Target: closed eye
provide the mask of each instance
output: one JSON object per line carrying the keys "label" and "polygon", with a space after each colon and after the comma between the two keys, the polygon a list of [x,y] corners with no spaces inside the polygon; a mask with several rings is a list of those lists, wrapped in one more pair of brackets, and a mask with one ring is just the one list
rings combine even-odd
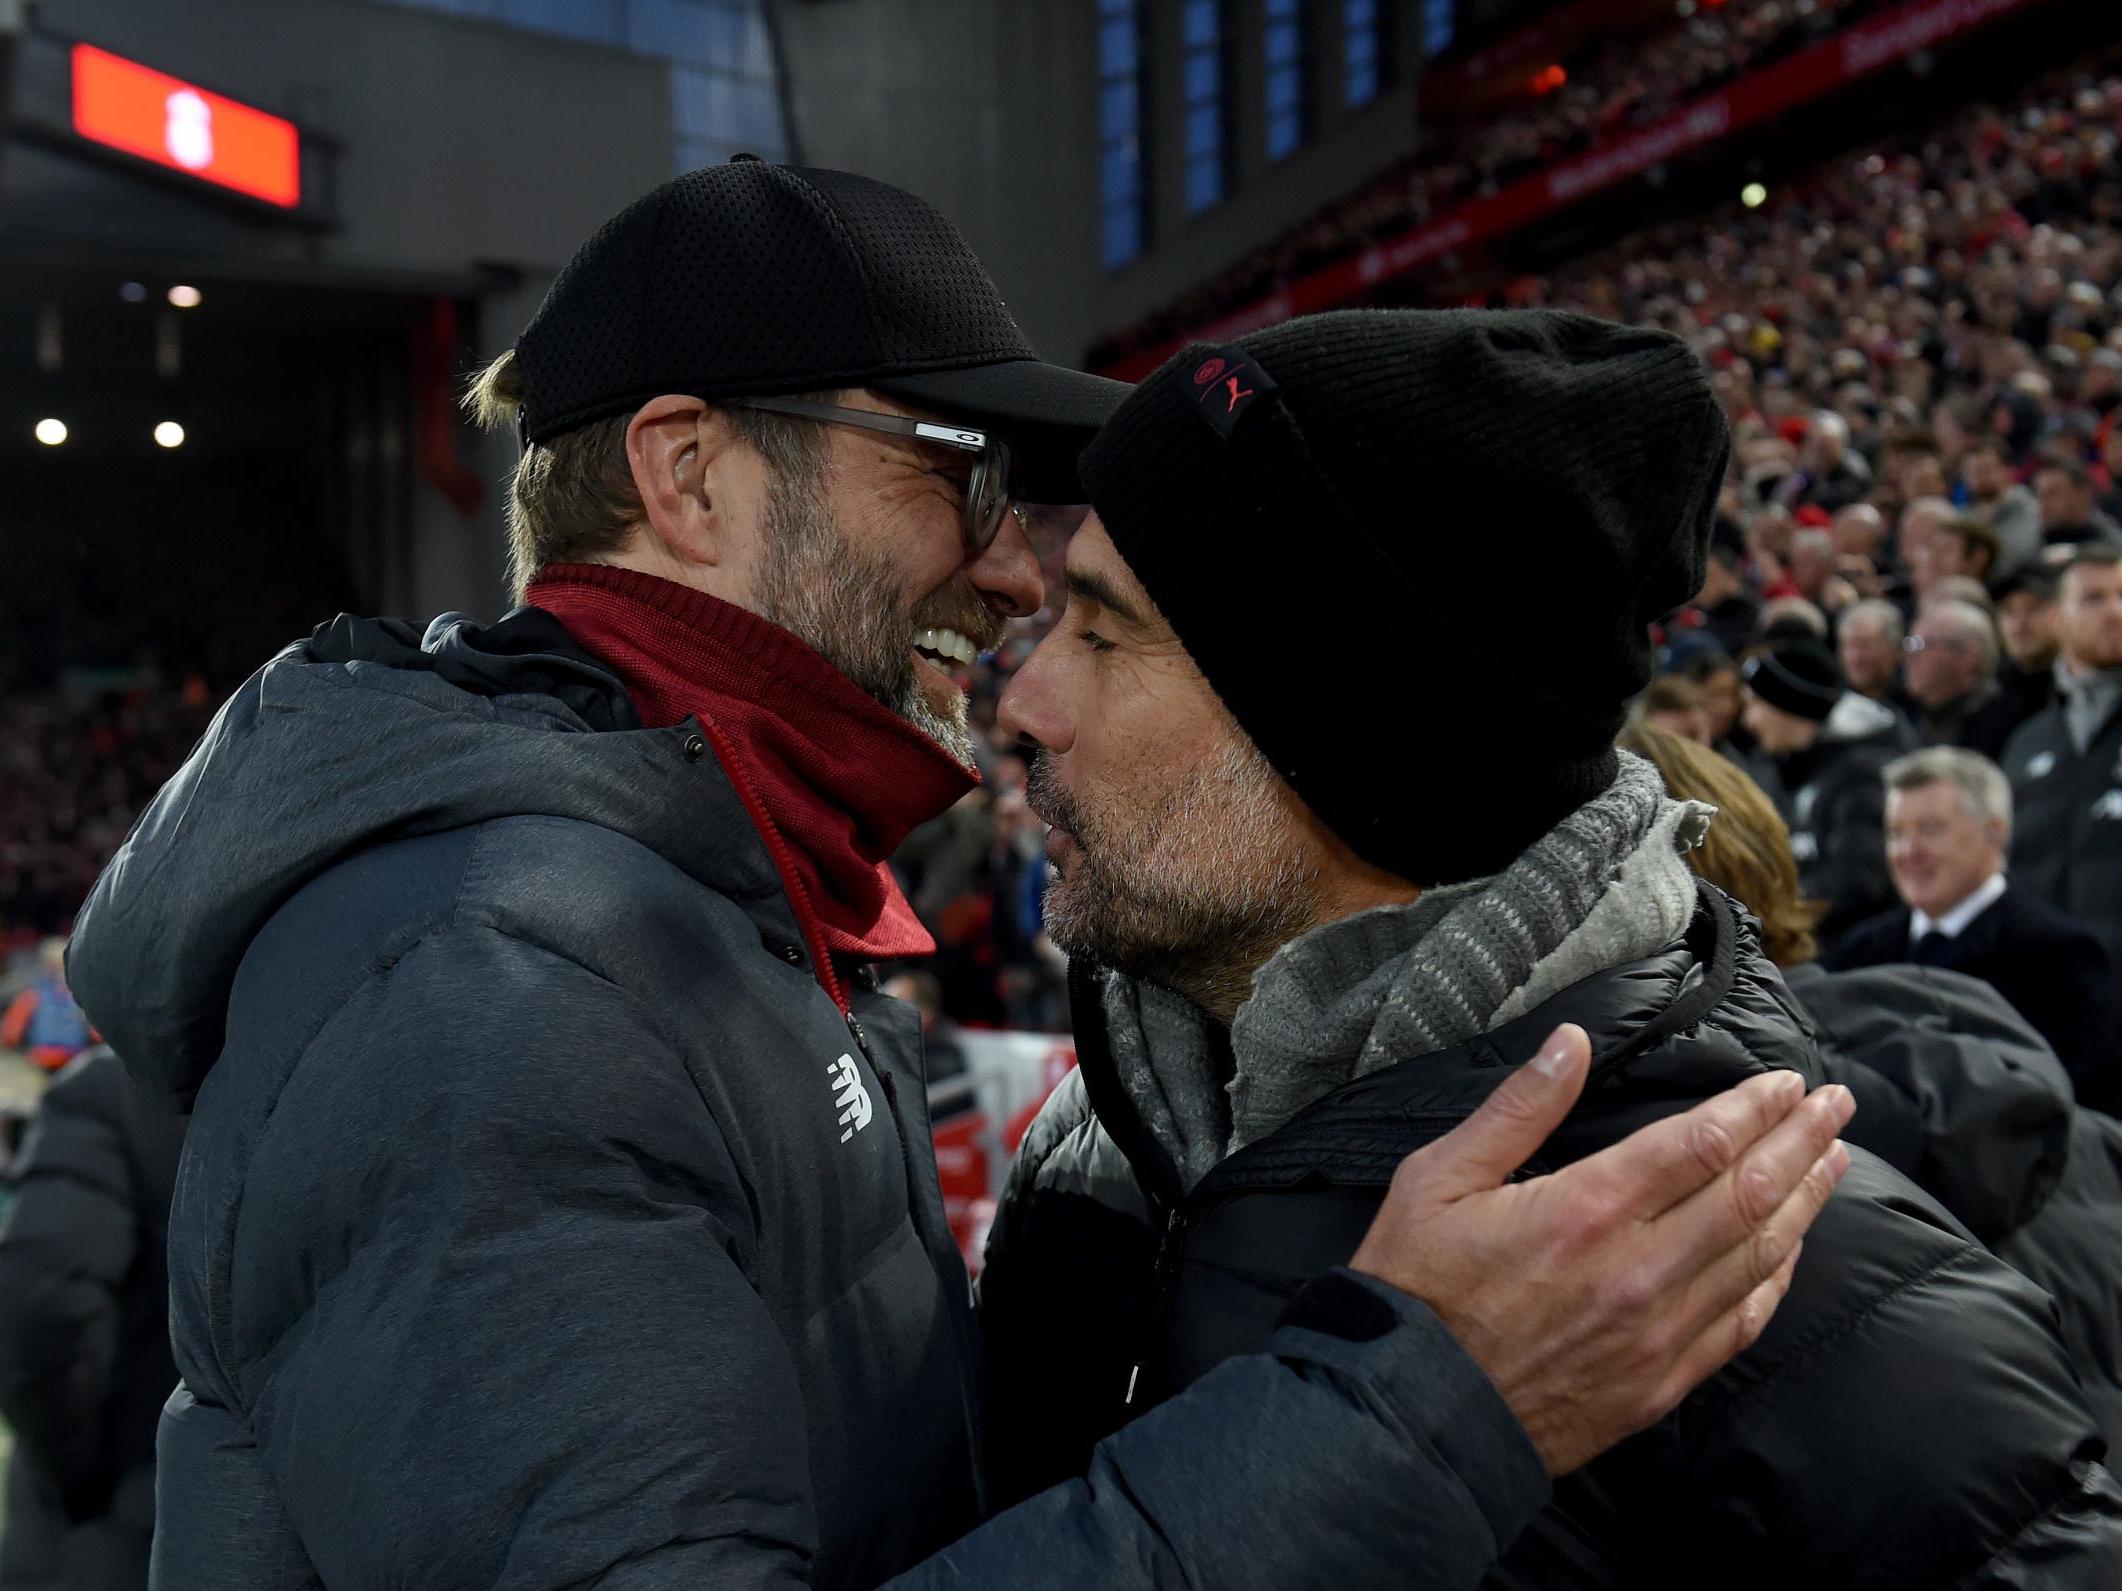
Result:
{"label": "closed eye", "polygon": [[1080,639],[1087,649],[1095,653],[1104,653],[1115,650],[1115,644],[1104,638],[1094,631],[1086,628],[1080,632]]}

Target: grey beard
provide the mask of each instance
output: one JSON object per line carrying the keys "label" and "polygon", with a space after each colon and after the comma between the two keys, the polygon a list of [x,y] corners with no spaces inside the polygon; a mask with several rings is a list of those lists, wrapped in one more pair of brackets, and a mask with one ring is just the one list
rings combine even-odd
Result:
{"label": "grey beard", "polygon": [[860,551],[841,533],[817,480],[793,480],[783,475],[773,483],[762,526],[767,545],[756,598],[761,616],[789,631],[814,649],[861,690],[924,734],[966,769],[976,766],[964,696],[956,693],[949,711],[939,711],[921,688],[911,650],[912,620],[885,595],[895,589],[897,572],[888,556]]}
{"label": "grey beard", "polygon": [[1033,807],[1075,837],[1077,858],[1046,898],[1043,924],[1057,948],[1179,992],[1224,1020],[1247,995],[1255,968],[1312,923],[1317,911],[1317,871],[1306,859],[1288,847],[1275,775],[1251,745],[1239,743],[1196,772],[1125,833],[1110,834],[1054,783],[1042,758],[1032,769],[1029,791]]}

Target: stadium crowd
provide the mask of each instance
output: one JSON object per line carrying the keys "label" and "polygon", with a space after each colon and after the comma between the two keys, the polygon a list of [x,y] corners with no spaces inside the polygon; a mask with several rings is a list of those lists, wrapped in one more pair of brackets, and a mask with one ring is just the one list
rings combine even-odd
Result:
{"label": "stadium crowd", "polygon": [[1337,199],[1282,236],[1157,312],[1093,346],[1090,363],[1099,368],[1266,297],[1282,283],[1428,220],[1447,207],[1496,192],[1512,182],[1591,149],[1609,137],[1652,124],[1701,93],[1771,64],[1880,8],[1880,0],[1711,0],[1682,6],[1660,26],[1631,36],[1595,38],[1546,68],[1532,103],[1517,97],[1469,118],[1423,131],[1414,150],[1355,194]]}

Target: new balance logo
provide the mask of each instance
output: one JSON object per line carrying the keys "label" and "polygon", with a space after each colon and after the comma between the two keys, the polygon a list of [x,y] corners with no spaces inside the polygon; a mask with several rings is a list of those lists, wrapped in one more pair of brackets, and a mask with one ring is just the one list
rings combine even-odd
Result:
{"label": "new balance logo", "polygon": [[838,1122],[844,1129],[839,1140],[844,1143],[870,1123],[873,1112],[872,1103],[851,1056],[845,1054],[829,1064],[827,1069],[839,1111]]}

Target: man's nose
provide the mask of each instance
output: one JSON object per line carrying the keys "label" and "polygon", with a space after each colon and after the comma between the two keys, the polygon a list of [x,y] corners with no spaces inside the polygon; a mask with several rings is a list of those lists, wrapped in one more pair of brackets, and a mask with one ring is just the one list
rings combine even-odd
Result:
{"label": "man's nose", "polygon": [[1014,507],[1004,517],[994,541],[968,564],[967,575],[988,605],[1005,618],[1021,618],[1036,613],[1044,603],[1043,576],[1028,533],[1028,522]]}

